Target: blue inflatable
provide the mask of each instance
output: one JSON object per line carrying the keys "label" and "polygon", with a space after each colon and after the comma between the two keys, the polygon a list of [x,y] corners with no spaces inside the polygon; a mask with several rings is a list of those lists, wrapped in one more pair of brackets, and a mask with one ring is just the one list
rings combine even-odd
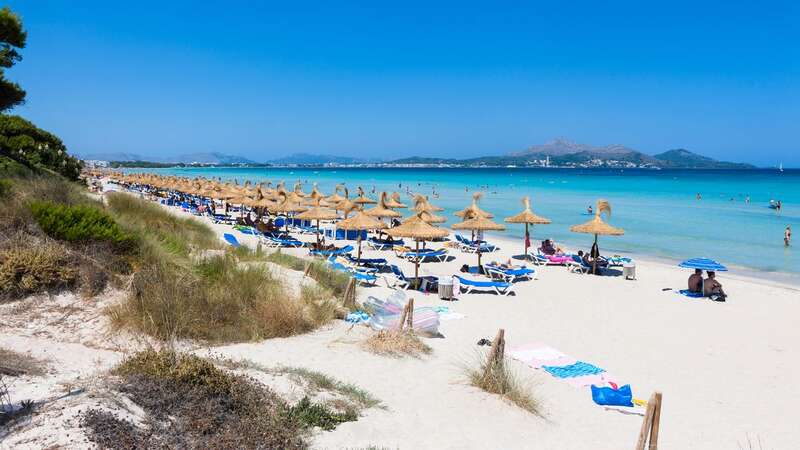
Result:
{"label": "blue inflatable", "polygon": [[618,406],[633,407],[631,386],[627,384],[616,389],[609,387],[599,387],[592,385],[591,389],[593,401],[599,405]]}

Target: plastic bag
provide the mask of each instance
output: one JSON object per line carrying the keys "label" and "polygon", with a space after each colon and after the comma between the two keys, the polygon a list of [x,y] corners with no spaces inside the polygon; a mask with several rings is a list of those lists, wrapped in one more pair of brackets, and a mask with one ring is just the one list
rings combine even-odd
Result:
{"label": "plastic bag", "polygon": [[633,407],[632,394],[631,385],[624,385],[616,389],[609,387],[599,387],[592,385],[591,388],[592,397],[593,401],[599,405]]}

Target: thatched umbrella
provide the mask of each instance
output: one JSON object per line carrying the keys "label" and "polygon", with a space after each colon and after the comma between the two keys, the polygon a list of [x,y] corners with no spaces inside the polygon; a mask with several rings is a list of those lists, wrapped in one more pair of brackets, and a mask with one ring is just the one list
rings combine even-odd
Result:
{"label": "thatched umbrella", "polygon": [[423,220],[430,224],[435,223],[443,223],[447,221],[446,217],[436,215],[433,213],[441,209],[430,204],[424,196],[417,194],[414,199],[414,208],[415,214],[420,216]]}
{"label": "thatched umbrella", "polygon": [[316,241],[319,246],[320,241],[319,236],[320,220],[333,220],[338,217],[336,212],[320,207],[318,202],[316,206],[295,216],[297,218],[303,220],[316,220],[317,225],[316,228]]}
{"label": "thatched umbrella", "polygon": [[525,223],[524,250],[523,257],[528,258],[528,250],[530,242],[529,225],[538,224],[548,224],[552,222],[548,219],[537,215],[532,211],[530,203],[530,198],[526,196],[522,201],[525,208],[521,213],[504,219],[506,223]]}
{"label": "thatched umbrella", "polygon": [[[478,215],[472,215],[476,213],[472,212],[469,215],[464,217],[464,221],[453,225],[452,229],[458,229],[476,231],[498,231],[506,229],[504,225],[496,223],[485,217]],[[478,267],[481,267],[481,246],[478,242],[477,252],[478,260]]]}
{"label": "thatched umbrella", "polygon": [[[364,211],[367,215],[381,219],[382,218],[390,218],[390,219],[403,216],[398,212],[393,210],[387,207],[387,198],[388,196],[386,192],[382,192],[379,202],[375,207],[368,209]],[[380,232],[379,235],[380,238]]]}
{"label": "thatched umbrella", "polygon": [[338,194],[338,192],[344,189],[344,186],[340,184],[337,184],[334,189],[334,193],[324,199],[330,204],[335,205],[339,203],[344,200],[347,197],[343,197]]}
{"label": "thatched umbrella", "polygon": [[[387,234],[393,237],[402,238],[410,238],[415,240],[415,251],[419,253],[419,242],[445,237],[450,234],[447,230],[434,226],[428,223],[421,217],[422,213],[418,213],[402,222],[399,226],[387,230]],[[415,278],[418,278],[418,273],[420,258],[415,258]]]}
{"label": "thatched umbrella", "polygon": [[475,192],[472,197],[472,204],[468,207],[462,210],[455,212],[454,215],[463,218],[470,213],[474,216],[482,216],[490,219],[494,217],[490,212],[485,211],[478,207],[478,201],[483,197],[483,193],[479,192]]}
{"label": "thatched umbrella", "polygon": [[345,198],[341,201],[335,205],[335,210],[339,211],[343,211],[345,220],[350,211],[358,207],[355,203],[349,200],[349,190],[346,188],[344,188]]}
{"label": "thatched umbrella", "polygon": [[287,219],[285,222],[285,228],[288,233],[288,214],[302,212],[307,210],[307,208],[299,204],[299,201],[294,201],[289,195],[284,192],[282,192],[279,194],[282,200],[278,205],[272,207],[272,211],[277,212],[282,212],[287,214]]}
{"label": "thatched umbrella", "polygon": [[359,195],[354,201],[354,203],[362,205],[367,204],[373,204],[377,203],[376,201],[366,197],[364,191],[359,185],[358,190]]}
{"label": "thatched umbrella", "polygon": [[389,199],[386,200],[386,206],[394,209],[407,208],[407,205],[403,204],[400,200],[401,200],[399,192],[394,192]]}
{"label": "thatched umbrella", "polygon": [[314,183],[313,186],[312,191],[310,195],[304,199],[302,203],[306,205],[327,206],[321,202],[325,202],[325,196],[318,190],[317,183]]}
{"label": "thatched umbrella", "polygon": [[308,195],[302,191],[302,184],[298,181],[294,186],[294,188],[293,193],[297,195],[299,197],[305,198]]}
{"label": "thatched umbrella", "polygon": [[358,231],[357,239],[358,251],[358,259],[361,259],[361,231],[368,230],[379,230],[387,228],[387,225],[382,221],[368,215],[364,211],[359,211],[357,214],[350,218],[345,219],[337,223],[337,228],[345,230],[354,230]]}
{"label": "thatched umbrella", "polygon": [[[569,231],[580,233],[593,234],[594,238],[593,250],[597,249],[597,243],[598,235],[602,235],[619,236],[624,234],[624,230],[610,225],[603,221],[601,216],[604,211],[609,219],[611,212],[610,202],[604,200],[598,200],[595,211],[595,215],[593,219],[583,224],[572,226]],[[593,273],[597,274],[597,266],[596,261],[599,254],[599,247],[594,255],[592,253],[593,265]]]}

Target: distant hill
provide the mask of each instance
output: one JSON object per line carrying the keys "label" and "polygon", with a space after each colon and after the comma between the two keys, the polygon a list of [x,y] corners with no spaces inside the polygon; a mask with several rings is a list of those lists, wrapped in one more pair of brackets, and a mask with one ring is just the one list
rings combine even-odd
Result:
{"label": "distant hill", "polygon": [[380,162],[380,159],[372,158],[364,158],[343,156],[301,153],[294,154],[268,161],[272,165],[313,165],[336,164],[344,165],[353,164],[360,164]]}
{"label": "distant hill", "polygon": [[751,169],[756,167],[752,165],[743,163],[736,163],[720,161],[691,152],[685,149],[674,149],[653,156],[661,163],[662,167],[669,168],[703,168],[726,169]]}
{"label": "distant hill", "polygon": [[81,159],[86,160],[94,160],[126,162],[149,162],[165,164],[193,164],[216,165],[249,164],[257,164],[253,161],[243,157],[216,152],[203,152],[161,157],[149,157],[133,153],[119,152],[104,152],[100,153],[85,154],[81,155]]}

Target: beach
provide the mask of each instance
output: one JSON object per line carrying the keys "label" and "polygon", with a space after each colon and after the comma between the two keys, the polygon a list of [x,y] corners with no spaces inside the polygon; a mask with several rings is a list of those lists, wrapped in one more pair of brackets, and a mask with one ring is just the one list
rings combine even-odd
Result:
{"label": "beach", "polygon": [[[313,448],[435,448],[606,449],[633,448],[642,423],[643,408],[612,408],[594,404],[588,387],[579,387],[510,358],[508,364],[532,389],[541,406],[539,416],[468,384],[463,368],[474,365],[488,350],[476,344],[482,337],[491,340],[500,328],[505,330],[507,352],[534,344],[543,344],[604,369],[616,382],[632,385],[634,397],[647,400],[655,390],[663,393],[659,442],[662,448],[702,449],[745,448],[760,441],[764,448],[791,448],[796,440],[790,412],[800,396],[792,384],[800,365],[800,331],[793,325],[799,312],[798,287],[741,275],[719,274],[729,298],[721,303],[684,297],[673,291],[684,288],[690,271],[656,261],[636,259],[636,280],[572,273],[562,266],[536,267],[536,279],[515,283],[515,295],[461,294],[453,301],[440,300],[436,295],[407,291],[417,306],[444,307],[456,317],[440,321],[440,337],[423,339],[433,350],[429,356],[399,359],[367,353],[358,345],[371,331],[365,326],[336,321],[313,332],[292,337],[210,347],[186,345],[193,353],[247,360],[270,366],[294,366],[317,370],[363,388],[382,401],[383,407],[367,409],[357,421],[340,424],[335,431],[314,433]],[[87,328],[80,336],[41,332],[19,323],[6,325],[0,338],[0,345],[56,359],[65,372],[57,379],[90,378],[111,367],[126,354],[125,343],[113,347],[102,331],[107,325],[102,317],[80,322]],[[451,249],[452,261],[421,264],[421,275],[451,276],[464,264],[475,265],[476,256]],[[1,444],[9,448],[39,448],[45,433],[63,433],[61,421],[43,421],[40,431]],[[500,250],[483,256],[484,262],[505,260],[520,252],[522,240],[493,234],[490,239]],[[230,232],[244,245],[257,247],[257,238],[170,207],[175,214],[206,221],[219,237]],[[387,297],[394,292],[379,280],[377,287],[358,288],[358,301]],[[364,258],[386,257],[408,274],[413,272],[413,265],[389,253],[372,250],[364,245]],[[55,383],[33,387],[22,384],[12,387],[12,393],[39,394],[57,392]],[[308,249],[281,249],[281,251],[308,258]],[[614,237],[600,237],[601,248]],[[301,240],[312,242],[314,235],[300,235]],[[591,237],[586,234],[584,250],[589,248]]]}

